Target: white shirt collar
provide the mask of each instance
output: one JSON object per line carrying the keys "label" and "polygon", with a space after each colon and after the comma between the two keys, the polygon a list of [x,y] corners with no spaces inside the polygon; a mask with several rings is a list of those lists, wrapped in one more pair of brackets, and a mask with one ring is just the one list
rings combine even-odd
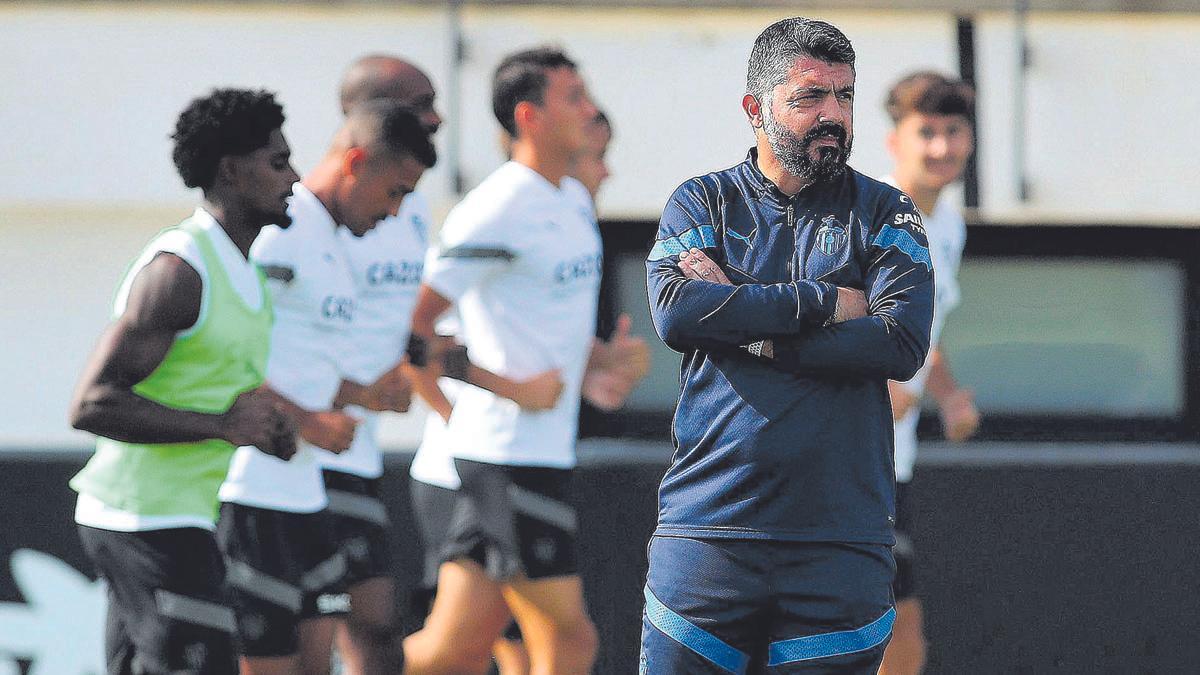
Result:
{"label": "white shirt collar", "polygon": [[319,229],[324,230],[330,237],[336,233],[338,225],[320,199],[300,182],[293,184],[291,208],[299,212],[293,220],[293,226],[297,221],[312,222]]}

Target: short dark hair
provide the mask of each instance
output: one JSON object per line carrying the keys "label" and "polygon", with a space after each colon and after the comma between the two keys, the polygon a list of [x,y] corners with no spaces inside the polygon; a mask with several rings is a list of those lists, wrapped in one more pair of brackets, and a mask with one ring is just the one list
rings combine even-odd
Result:
{"label": "short dark hair", "polygon": [[548,82],[546,71],[558,68],[576,69],[577,65],[560,50],[550,47],[540,47],[510,54],[501,61],[494,74],[492,102],[494,115],[503,128],[515,139],[518,135],[515,120],[515,107],[522,102],[530,102],[542,106]]}
{"label": "short dark hair", "polygon": [[885,107],[894,124],[898,124],[907,115],[915,113],[934,115],[961,115],[974,125],[975,118],[975,90],[970,84],[960,79],[951,78],[933,71],[917,71],[906,76],[900,80],[889,90],[885,103]]}
{"label": "short dark hair", "polygon": [[747,93],[759,97],[765,94],[786,79],[787,75],[797,59],[806,56],[830,63],[847,64],[854,68],[856,56],[852,44],[842,31],[827,22],[800,17],[779,20],[762,31],[755,41],[748,61],[747,78]]}
{"label": "short dark hair", "polygon": [[276,102],[273,93],[263,90],[225,88],[213,90],[208,96],[193,99],[179,115],[172,138],[175,143],[172,158],[185,185],[209,190],[215,181],[218,163],[222,157],[244,155],[266,146],[272,133],[281,128],[285,120],[282,106]]}
{"label": "short dark hair", "polygon": [[362,102],[349,112],[349,120],[364,122],[369,130],[368,145],[373,145],[375,150],[396,157],[410,156],[427,168],[431,168],[437,163],[437,153],[431,141],[429,133],[413,110],[391,99],[375,99]]}

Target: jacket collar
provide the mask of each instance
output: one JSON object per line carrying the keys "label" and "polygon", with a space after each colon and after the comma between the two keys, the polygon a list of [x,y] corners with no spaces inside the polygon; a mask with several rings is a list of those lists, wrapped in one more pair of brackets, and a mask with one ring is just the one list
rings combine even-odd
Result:
{"label": "jacket collar", "polygon": [[746,181],[754,191],[757,197],[769,197],[781,204],[787,203],[791,199],[779,190],[777,186],[763,174],[757,163],[758,154],[756,147],[750,147],[746,157],[741,166],[741,172]]}
{"label": "jacket collar", "polygon": [[798,194],[789,196],[781,191],[761,170],[758,165],[758,155],[756,147],[751,147],[745,160],[742,164],[742,171],[747,180],[759,198],[767,198],[782,207],[795,203],[802,195],[810,194],[819,188],[820,183],[811,184]]}

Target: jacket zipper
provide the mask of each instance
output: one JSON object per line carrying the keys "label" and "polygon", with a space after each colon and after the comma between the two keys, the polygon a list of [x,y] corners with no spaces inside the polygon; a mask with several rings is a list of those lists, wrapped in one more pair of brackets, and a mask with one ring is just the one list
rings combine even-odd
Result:
{"label": "jacket zipper", "polygon": [[794,244],[793,251],[787,264],[788,279],[797,280],[796,270],[800,269],[798,257],[799,257],[799,234],[795,226],[794,211],[794,203],[789,202],[787,208],[787,218],[786,223],[788,227],[792,229]]}

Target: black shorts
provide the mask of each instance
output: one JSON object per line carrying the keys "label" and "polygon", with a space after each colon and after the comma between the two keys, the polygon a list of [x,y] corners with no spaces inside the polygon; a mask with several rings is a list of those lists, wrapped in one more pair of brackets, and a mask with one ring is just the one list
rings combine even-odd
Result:
{"label": "black shorts", "polygon": [[386,507],[379,497],[380,481],[337,471],[324,470],[324,480],[329,502],[327,509],[331,517],[333,534],[338,547],[344,553],[347,563],[347,571],[342,581],[346,589],[369,579],[393,576],[392,539],[390,535],[390,520]]}
{"label": "black shorts", "polygon": [[892,551],[898,568],[893,586],[894,594],[897,602],[915,596],[917,591],[914,569],[916,558],[912,538],[914,527],[914,508],[912,487],[910,483],[896,483],[896,523],[895,528],[896,544]]}
{"label": "black shorts", "polygon": [[[415,516],[425,552],[421,587],[412,594],[412,610],[414,616],[427,616],[432,606],[432,602],[436,592],[439,570],[442,563],[457,556],[447,557],[445,552],[449,539],[449,534],[458,497],[458,491],[427,483],[413,478],[410,482],[410,492]],[[516,641],[522,639],[519,627],[514,620],[504,631],[503,638]],[[469,556],[482,566],[486,563],[482,547],[476,547]]]}
{"label": "black shorts", "polygon": [[[421,593],[415,595],[426,596],[426,602],[431,601],[433,593],[436,588],[439,570],[442,563],[449,559],[445,551],[458,498],[458,491],[423,482],[414,478],[410,480],[410,492],[414,515],[422,542],[424,552],[421,585]],[[476,560],[483,565],[483,559]]]}
{"label": "black shorts", "polygon": [[349,597],[342,584],[348,567],[344,554],[336,547],[328,512],[291,513],[230,503],[223,503],[216,537],[225,558],[228,584],[238,624],[238,646],[243,655],[254,657],[288,656],[296,653],[299,645],[299,625],[303,620],[345,614],[349,608]]}
{"label": "black shorts", "polygon": [[212,533],[196,527],[136,532],[119,532],[82,526],[78,527],[84,549],[107,584],[108,600],[105,645],[108,674],[117,675],[136,673],[162,674],[184,672],[208,675],[235,675],[238,671],[234,645],[235,618],[224,589],[224,567]]}
{"label": "black shorts", "polygon": [[574,575],[578,573],[576,547],[577,514],[574,506],[569,503],[571,470],[540,467],[499,465],[456,459],[455,464],[462,482],[456,501],[446,542],[442,549],[444,560],[467,558],[482,560],[483,567],[491,578],[502,581],[521,576],[532,579]]}

